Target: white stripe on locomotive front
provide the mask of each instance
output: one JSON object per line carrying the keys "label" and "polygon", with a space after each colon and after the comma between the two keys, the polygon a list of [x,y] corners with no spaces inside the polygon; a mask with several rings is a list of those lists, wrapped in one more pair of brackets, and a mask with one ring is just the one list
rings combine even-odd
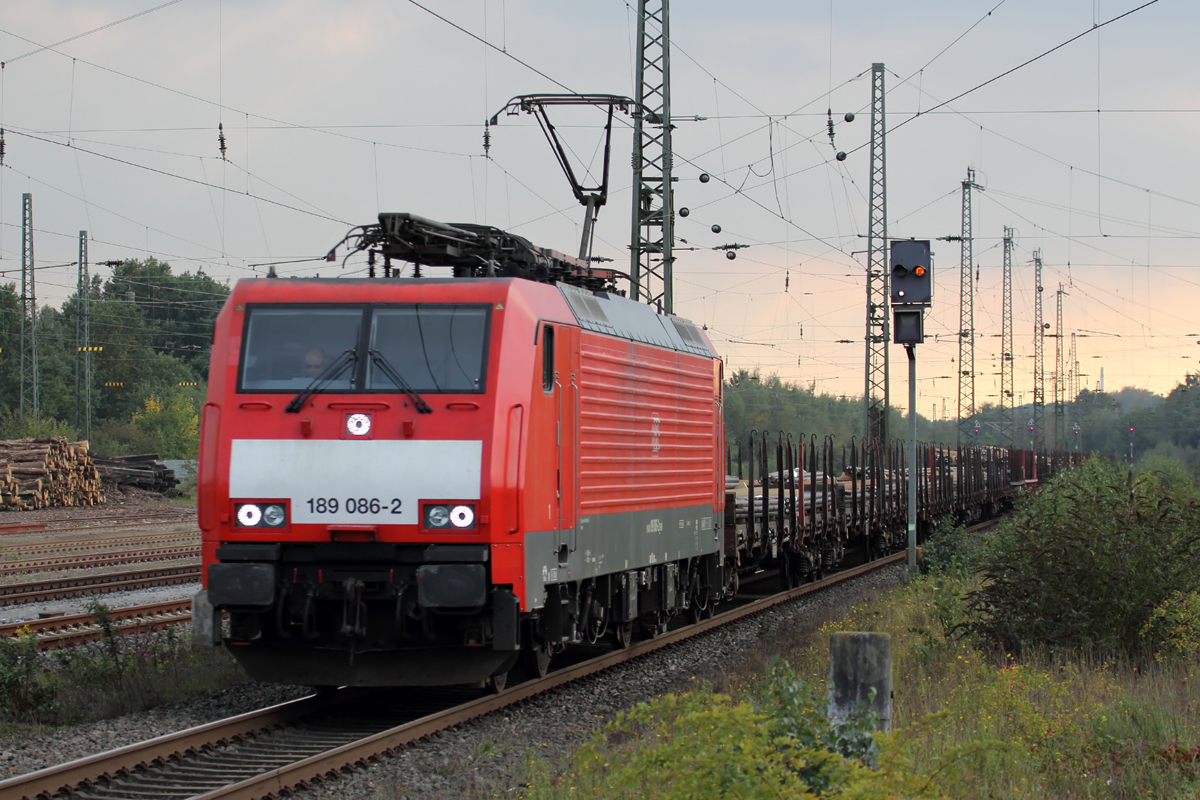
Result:
{"label": "white stripe on locomotive front", "polygon": [[[232,441],[230,471],[230,497],[237,499],[290,499],[293,523],[384,524],[418,524],[418,500],[479,500],[481,495],[482,441],[459,440],[441,441],[421,440],[270,440],[236,439]],[[348,510],[349,498],[361,509],[360,499],[380,501],[379,513]],[[337,499],[337,512],[319,513],[315,510],[317,499]]]}

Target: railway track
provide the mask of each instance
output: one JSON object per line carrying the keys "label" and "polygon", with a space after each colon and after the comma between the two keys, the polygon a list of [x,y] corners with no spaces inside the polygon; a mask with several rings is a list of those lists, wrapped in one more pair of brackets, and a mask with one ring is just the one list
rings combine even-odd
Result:
{"label": "railway track", "polygon": [[0,585],[0,605],[11,605],[67,599],[87,595],[182,584],[200,581],[201,569],[199,563],[195,565],[159,567],[105,574],[6,584]]}
{"label": "railway track", "polygon": [[143,562],[165,561],[200,557],[200,548],[196,545],[182,545],[176,546],[71,555],[14,561],[0,561],[0,575],[25,574],[57,570],[69,570],[121,565]]}
{"label": "railway track", "polygon": [[[50,650],[87,643],[103,638],[104,632],[89,613],[54,617],[4,625],[0,625],[0,637],[12,638],[27,630],[36,634],[38,651]],[[115,632],[120,635],[141,634],[160,630],[177,625],[185,624],[191,621],[191,599],[110,609],[110,616]]]}
{"label": "railway track", "polygon": [[[130,527],[142,525],[159,525],[174,522],[191,522],[196,520],[195,511],[171,512],[141,513],[134,512],[129,514],[130,519],[122,519],[111,513],[99,516],[52,518],[9,523],[0,523],[0,536],[11,535],[22,535],[39,532],[54,533],[84,530],[91,530],[115,527]],[[50,527],[57,522],[77,523],[60,527]]]}
{"label": "railway track", "polygon": [[66,792],[82,800],[116,800],[120,798],[240,798],[278,797],[294,788],[364,764],[431,735],[561,686],[811,593],[905,559],[905,551],[769,597],[754,599],[696,624],[682,627],[622,650],[597,646],[576,648],[576,661],[564,657],[562,666],[540,679],[524,680],[498,695],[479,696],[481,691],[461,688],[427,689],[405,695],[404,702],[383,702],[389,691],[345,690],[304,698],[143,742],[0,782],[0,800],[32,800]]}
{"label": "railway track", "polygon": [[45,554],[92,553],[100,552],[106,549],[176,545],[186,543],[199,544],[199,531],[194,532],[154,533],[133,536],[123,535],[104,537],[91,537],[79,540],[58,542],[48,542],[0,547],[5,556],[14,556],[18,558],[30,558]]}

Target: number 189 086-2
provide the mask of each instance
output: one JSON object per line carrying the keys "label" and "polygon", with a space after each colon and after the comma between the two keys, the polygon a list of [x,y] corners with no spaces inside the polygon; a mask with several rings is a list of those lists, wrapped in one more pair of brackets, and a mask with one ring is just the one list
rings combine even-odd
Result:
{"label": "number 189 086-2", "polygon": [[402,501],[398,498],[393,498],[389,500],[376,498],[355,498],[351,497],[341,501],[337,498],[309,498],[307,502],[310,513],[321,514],[339,513],[339,508],[350,514],[377,514],[387,512],[393,514],[401,514]]}

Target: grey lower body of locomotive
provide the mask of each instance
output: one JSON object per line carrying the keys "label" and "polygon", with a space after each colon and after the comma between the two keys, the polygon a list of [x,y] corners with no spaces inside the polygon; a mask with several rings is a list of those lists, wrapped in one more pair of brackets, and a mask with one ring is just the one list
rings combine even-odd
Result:
{"label": "grey lower body of locomotive", "polygon": [[[487,546],[395,545],[390,557],[373,559],[371,568],[360,567],[364,559],[331,560],[320,551],[296,560],[296,551],[280,545],[223,544],[209,568],[208,587],[193,599],[193,645],[202,646],[225,644],[254,680],[317,686],[424,686],[474,683],[507,670],[515,661],[521,646],[522,621],[516,596],[506,587],[491,585]],[[705,563],[702,579],[714,600],[721,590],[721,534],[711,505],[677,509],[585,516],[577,529],[528,532],[524,537],[527,610],[536,616],[543,608],[546,596],[577,598],[584,582],[596,580],[615,596],[620,585],[620,605],[608,611],[625,622],[647,608],[679,610],[689,602],[688,593],[675,591],[688,580],[683,567],[699,558]],[[288,581],[297,563],[320,576],[316,590],[308,583],[308,594],[336,604],[341,580],[370,581],[371,573],[386,572],[394,562],[409,569],[391,596],[376,595],[372,602],[400,601],[407,589],[419,612],[478,621],[481,634],[476,641],[373,645],[350,636],[340,643],[293,641],[272,634],[268,626],[307,631],[307,609],[300,623],[281,624],[289,591],[303,593],[304,587]],[[256,636],[227,638],[222,635],[221,610],[255,618],[262,631]],[[638,588],[657,584],[665,585],[661,602],[639,606]],[[350,625],[354,611],[342,611],[343,629]],[[578,639],[564,631],[563,642]],[[346,609],[356,608],[347,593]]]}

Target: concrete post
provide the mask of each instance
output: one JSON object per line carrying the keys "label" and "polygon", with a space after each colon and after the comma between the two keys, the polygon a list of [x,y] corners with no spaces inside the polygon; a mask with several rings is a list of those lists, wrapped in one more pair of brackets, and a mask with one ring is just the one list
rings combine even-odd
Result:
{"label": "concrete post", "polygon": [[[828,690],[829,716],[836,722],[857,718],[870,713],[878,714],[881,730],[889,731],[892,724],[892,678],[891,639],[889,634],[862,632],[840,632],[832,635],[830,642],[830,668]],[[874,699],[868,702],[872,687],[875,691]]]}
{"label": "concrete post", "polygon": [[202,589],[193,597],[192,610],[192,647],[213,647],[221,645],[223,636],[221,616],[213,607],[209,601],[207,589]]}

